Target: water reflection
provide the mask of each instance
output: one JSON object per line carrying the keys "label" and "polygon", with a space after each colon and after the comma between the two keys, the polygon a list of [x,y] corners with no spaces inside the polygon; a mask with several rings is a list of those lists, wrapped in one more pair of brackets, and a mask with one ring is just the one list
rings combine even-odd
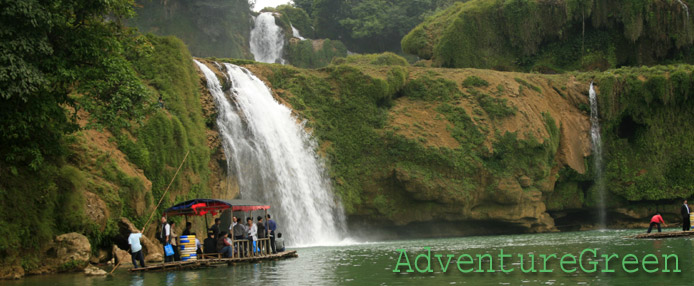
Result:
{"label": "water reflection", "polygon": [[144,278],[142,274],[134,274],[136,275],[132,275],[132,277],[130,285],[133,286],[143,286],[144,284]]}

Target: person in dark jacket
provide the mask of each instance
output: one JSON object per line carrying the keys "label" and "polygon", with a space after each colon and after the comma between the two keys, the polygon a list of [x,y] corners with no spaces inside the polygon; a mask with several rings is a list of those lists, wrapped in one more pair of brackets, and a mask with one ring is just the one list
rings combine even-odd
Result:
{"label": "person in dark jacket", "polygon": [[186,222],[186,226],[183,232],[182,231],[182,235],[191,235],[192,231],[192,223],[190,222]]}
{"label": "person in dark jacket", "polygon": [[267,216],[267,223],[269,232],[270,244],[271,249],[273,254],[277,254],[275,239],[276,241],[275,233],[277,226],[275,221],[271,219],[271,215],[269,213]]}
{"label": "person in dark jacket", "polygon": [[[265,226],[263,222],[263,217],[258,215],[257,220],[258,220],[257,227],[257,235],[258,239],[262,239],[266,238],[266,230]],[[262,243],[258,243],[258,249],[259,247],[261,253],[265,250],[266,246],[266,245],[262,244],[265,242],[260,242]]]}
{"label": "person in dark jacket", "polygon": [[208,238],[207,238],[203,241],[203,245],[204,253],[208,254],[213,253],[217,253],[217,241],[215,236],[213,232],[209,232],[208,234]]}
{"label": "person in dark jacket", "polygon": [[221,229],[220,227],[221,223],[221,219],[216,217],[215,222],[209,229],[209,231],[213,232],[215,236],[215,238],[219,238],[220,236]]}
{"label": "person in dark jacket", "polygon": [[691,227],[690,216],[690,211],[687,200],[685,199],[682,206],[681,207],[681,214],[683,221],[683,231],[689,231]]}

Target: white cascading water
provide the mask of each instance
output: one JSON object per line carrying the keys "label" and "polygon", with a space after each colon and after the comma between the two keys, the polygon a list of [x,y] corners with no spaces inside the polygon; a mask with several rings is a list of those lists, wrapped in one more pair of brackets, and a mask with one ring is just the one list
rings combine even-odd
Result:
{"label": "white cascading water", "polygon": [[293,37],[296,38],[297,38],[303,41],[304,39],[305,41],[305,38],[301,36],[298,30],[292,25],[291,27],[292,29]]}
{"label": "white cascading water", "polygon": [[689,10],[688,6],[681,0],[677,0],[686,14],[686,16],[684,24],[685,29],[687,29],[688,28],[689,18],[690,17]]}
{"label": "white cascading water", "polygon": [[603,176],[603,152],[600,128],[597,95],[594,88],[593,82],[591,82],[589,89],[589,98],[591,110],[590,118],[591,124],[591,135],[593,156],[595,173],[595,187],[598,195],[597,200],[599,227],[603,229],[606,227],[606,216],[605,193],[605,188]]}
{"label": "white cascading water", "polygon": [[238,179],[242,198],[268,203],[272,207],[269,211],[278,224],[278,232],[282,233],[288,245],[296,246],[329,245],[340,243],[344,233],[345,221],[344,212],[339,202],[333,194],[330,180],[326,173],[322,160],[316,153],[316,143],[292,114],[291,110],[274,99],[268,87],[248,70],[231,64],[221,64],[220,68],[232,83],[229,93],[225,94],[217,77],[206,65],[195,61],[206,76],[208,87],[217,102],[218,110],[217,122],[222,139],[230,173],[236,175]]}
{"label": "white cascading water", "polygon": [[254,27],[251,31],[250,38],[250,50],[256,61],[267,63],[277,63],[284,64],[285,62],[282,56],[285,43],[285,38],[282,30],[275,22],[275,18],[271,12],[263,12],[254,18]]}

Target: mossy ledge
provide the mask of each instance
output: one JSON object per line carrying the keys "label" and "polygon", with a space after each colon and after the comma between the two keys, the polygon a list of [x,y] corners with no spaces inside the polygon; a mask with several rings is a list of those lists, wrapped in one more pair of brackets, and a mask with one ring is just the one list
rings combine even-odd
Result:
{"label": "mossy ledge", "polygon": [[[680,3],[674,0],[571,0],[550,1],[529,0],[473,0],[457,3],[433,16],[412,30],[402,41],[403,51],[431,61],[434,66],[488,68],[503,70],[534,71],[549,73],[578,70],[602,70],[623,66],[652,65],[665,62],[692,62],[694,33],[694,22]],[[690,1],[683,1],[691,8]]]}

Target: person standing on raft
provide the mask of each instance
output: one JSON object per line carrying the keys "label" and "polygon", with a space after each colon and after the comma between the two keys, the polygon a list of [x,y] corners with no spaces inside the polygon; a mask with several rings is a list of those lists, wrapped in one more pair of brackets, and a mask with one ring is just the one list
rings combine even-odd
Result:
{"label": "person standing on raft", "polygon": [[654,225],[656,225],[659,233],[661,232],[661,228],[660,224],[662,223],[665,226],[667,226],[664,221],[660,213],[658,211],[651,219],[649,228],[648,229],[647,233],[650,233]]}
{"label": "person standing on raft", "polygon": [[691,227],[690,216],[690,211],[687,200],[685,199],[682,206],[681,207],[681,214],[683,222],[683,231],[689,231]]}

